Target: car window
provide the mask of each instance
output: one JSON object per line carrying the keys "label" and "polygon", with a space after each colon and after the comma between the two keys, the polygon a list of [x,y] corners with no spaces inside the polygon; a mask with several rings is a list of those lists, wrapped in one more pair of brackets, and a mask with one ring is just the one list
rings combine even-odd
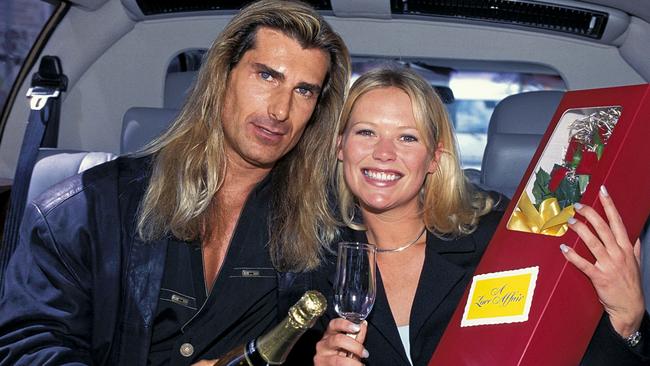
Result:
{"label": "car window", "polygon": [[180,53],[171,60],[169,65],[167,69],[167,73],[183,72],[192,71],[197,71],[199,70],[204,54],[208,51],[205,49],[192,49]]}
{"label": "car window", "polygon": [[454,101],[448,105],[448,112],[456,130],[463,168],[480,168],[483,154],[487,141],[487,130],[492,113],[498,102],[510,95],[531,91],[542,90],[566,90],[566,86],[559,75],[504,72],[470,71],[452,71],[449,78],[449,86],[454,94]]}
{"label": "car window", "polygon": [[0,5],[0,107],[4,106],[8,94],[27,54],[44,25],[51,15],[55,7],[41,0],[1,0]]}

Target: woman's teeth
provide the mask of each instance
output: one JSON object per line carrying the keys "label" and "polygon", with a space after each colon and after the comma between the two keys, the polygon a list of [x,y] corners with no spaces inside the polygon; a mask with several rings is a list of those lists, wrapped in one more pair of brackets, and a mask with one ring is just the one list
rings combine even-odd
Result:
{"label": "woman's teeth", "polygon": [[379,172],[367,170],[363,169],[363,174],[371,178],[371,179],[383,181],[393,181],[398,179],[402,176],[397,174],[391,173]]}

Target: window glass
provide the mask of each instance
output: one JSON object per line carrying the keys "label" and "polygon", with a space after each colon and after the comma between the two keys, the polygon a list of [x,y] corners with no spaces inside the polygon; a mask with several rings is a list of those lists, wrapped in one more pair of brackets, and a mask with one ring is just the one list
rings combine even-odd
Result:
{"label": "window glass", "polygon": [[487,140],[487,129],[491,115],[497,103],[509,95],[530,91],[541,90],[566,90],[565,84],[562,79],[556,75],[474,71],[451,71],[449,81],[449,86],[454,94],[454,102],[448,105],[448,110],[456,131],[463,167],[480,169],[483,154]]}
{"label": "window glass", "polygon": [[1,0],[0,5],[0,106],[4,105],[6,99],[25,57],[31,48],[36,38],[54,10],[54,6],[41,0]]}
{"label": "window glass", "polygon": [[171,61],[166,72],[169,73],[193,71],[197,71],[200,67],[203,57],[207,50],[203,49],[194,49],[179,53],[176,57],[174,57]]}

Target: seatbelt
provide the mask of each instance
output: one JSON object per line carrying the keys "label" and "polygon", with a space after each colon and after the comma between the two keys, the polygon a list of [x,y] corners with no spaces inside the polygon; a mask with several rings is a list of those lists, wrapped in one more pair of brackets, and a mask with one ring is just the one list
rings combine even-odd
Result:
{"label": "seatbelt", "polygon": [[37,159],[39,148],[43,146],[56,147],[60,107],[60,96],[67,88],[67,78],[62,72],[60,60],[55,56],[42,56],[38,71],[33,75],[31,85],[26,95],[30,100],[30,113],[23,140],[11,190],[9,210],[5,222],[2,247],[0,247],[0,289],[4,280],[4,274],[10,258],[18,243],[20,225],[23,217],[32,171]]}

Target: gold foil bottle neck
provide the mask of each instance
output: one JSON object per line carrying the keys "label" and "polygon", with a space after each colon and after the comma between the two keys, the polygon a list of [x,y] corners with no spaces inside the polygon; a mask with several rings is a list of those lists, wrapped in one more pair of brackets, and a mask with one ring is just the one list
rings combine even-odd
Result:
{"label": "gold foil bottle neck", "polygon": [[298,302],[289,309],[287,317],[271,331],[265,335],[257,339],[256,346],[257,350],[263,359],[270,365],[280,365],[285,361],[291,349],[303,333],[307,331],[326,310],[327,304],[325,297],[321,293],[311,290],[305,293]]}
{"label": "gold foil bottle neck", "polygon": [[311,290],[305,293],[297,303],[290,308],[289,313],[289,321],[296,327],[306,329],[312,327],[317,318],[321,316],[325,312],[327,305],[326,299],[324,297],[320,292]]}

